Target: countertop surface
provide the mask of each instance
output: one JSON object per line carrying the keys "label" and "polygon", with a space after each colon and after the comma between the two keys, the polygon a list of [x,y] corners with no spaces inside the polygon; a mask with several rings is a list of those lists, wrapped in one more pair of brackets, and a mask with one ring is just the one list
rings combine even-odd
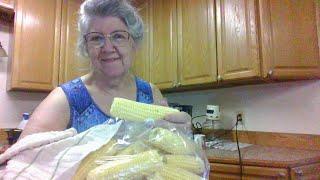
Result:
{"label": "countertop surface", "polygon": [[[301,150],[299,149],[288,148],[270,147],[266,146],[252,145],[252,146],[241,148],[242,159],[243,165],[248,165],[270,167],[281,167],[285,168],[290,167],[295,167],[308,164],[320,162],[320,151]],[[212,149],[207,149],[206,152],[208,158],[211,163],[239,164],[238,150],[232,151],[226,150]]]}

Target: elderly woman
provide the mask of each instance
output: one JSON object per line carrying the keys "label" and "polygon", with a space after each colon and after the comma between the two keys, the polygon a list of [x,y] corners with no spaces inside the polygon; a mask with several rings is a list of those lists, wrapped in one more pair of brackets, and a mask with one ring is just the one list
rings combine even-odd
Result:
{"label": "elderly woman", "polygon": [[[22,137],[34,133],[46,131],[54,131],[63,130],[70,127],[76,128],[78,132],[84,131],[91,127],[109,121],[111,124],[113,120],[110,114],[110,108],[113,101],[114,97],[120,97],[144,103],[166,105],[160,92],[155,86],[131,74],[129,70],[132,63],[134,54],[138,48],[143,36],[143,22],[134,8],[125,0],[87,0],[81,5],[80,14],[78,25],[80,32],[78,43],[78,48],[81,54],[89,58],[92,65],[92,69],[90,73],[62,85],[54,89],[42,103],[36,108],[22,134]],[[178,126],[189,126],[190,118],[187,114],[182,112],[167,115],[164,119]]]}

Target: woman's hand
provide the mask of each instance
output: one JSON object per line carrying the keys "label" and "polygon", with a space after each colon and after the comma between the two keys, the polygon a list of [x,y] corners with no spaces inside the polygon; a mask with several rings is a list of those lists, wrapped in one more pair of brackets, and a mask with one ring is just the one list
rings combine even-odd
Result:
{"label": "woman's hand", "polygon": [[[188,113],[184,112],[175,112],[177,113],[172,113],[167,115],[162,119],[161,120],[157,120],[155,126],[165,127],[169,129],[170,129],[173,127],[174,127],[186,134],[192,134],[191,121],[191,117]],[[165,97],[164,99],[159,90],[159,96],[161,95],[161,97],[160,98],[156,98],[154,104],[162,106],[168,106],[168,103]]]}
{"label": "woman's hand", "polygon": [[156,121],[156,125],[159,126],[165,127],[170,129],[173,127],[174,127],[179,130],[188,135],[192,133],[191,126],[191,116],[185,112],[175,112],[177,113],[173,113],[166,115],[163,119]]}

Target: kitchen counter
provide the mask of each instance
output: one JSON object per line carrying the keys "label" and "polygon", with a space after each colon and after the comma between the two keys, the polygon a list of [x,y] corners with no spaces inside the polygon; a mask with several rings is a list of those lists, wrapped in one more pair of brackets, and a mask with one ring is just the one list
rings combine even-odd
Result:
{"label": "kitchen counter", "polygon": [[[272,147],[256,145],[252,145],[252,146],[241,148],[242,159],[243,165],[260,166],[266,167],[289,168],[320,162],[320,151],[300,150],[301,149],[286,148]],[[233,151],[214,149],[207,149],[206,152],[209,162],[213,163],[234,164],[239,164],[238,150]]]}

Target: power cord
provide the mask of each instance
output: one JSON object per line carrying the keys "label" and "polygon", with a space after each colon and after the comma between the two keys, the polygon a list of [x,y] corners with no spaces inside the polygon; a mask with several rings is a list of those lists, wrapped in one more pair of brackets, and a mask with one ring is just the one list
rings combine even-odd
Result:
{"label": "power cord", "polygon": [[207,115],[197,115],[199,116],[195,116],[190,119],[193,120],[193,119],[206,116]]}
{"label": "power cord", "polygon": [[238,128],[238,122],[241,121],[239,116],[237,116],[236,125],[235,124],[236,128],[236,140],[238,152],[239,159],[240,173],[240,179],[242,180],[243,174],[243,165],[242,160],[241,153],[239,145],[238,131],[237,126]]}
{"label": "power cord", "polygon": [[[236,128],[236,140],[238,152],[239,159],[240,173],[240,179],[242,180],[243,174],[243,165],[241,153],[239,144],[238,129],[238,123],[243,119],[238,115],[237,114],[236,124],[229,130],[231,131],[224,131],[224,133],[215,137],[211,141],[217,140],[219,138],[223,137],[229,133],[235,128]],[[196,118],[205,116],[207,115],[200,115],[198,116],[192,117],[191,122],[192,123],[193,123],[192,120]]]}

